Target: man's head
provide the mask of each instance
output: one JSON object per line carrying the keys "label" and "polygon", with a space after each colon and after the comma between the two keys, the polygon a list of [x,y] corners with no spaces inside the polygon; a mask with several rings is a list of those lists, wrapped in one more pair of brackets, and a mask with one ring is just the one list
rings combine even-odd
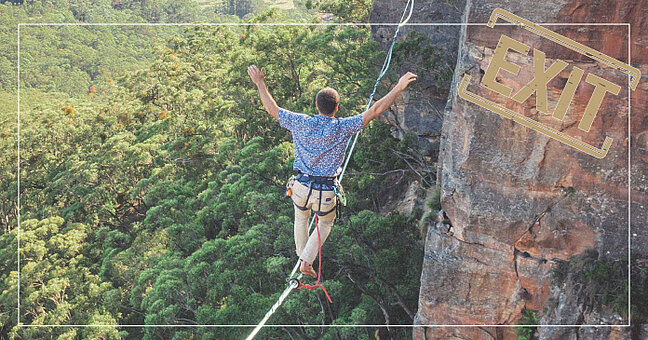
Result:
{"label": "man's head", "polygon": [[331,88],[324,88],[317,93],[316,100],[316,106],[321,114],[328,116],[333,117],[337,111],[340,98],[338,92]]}

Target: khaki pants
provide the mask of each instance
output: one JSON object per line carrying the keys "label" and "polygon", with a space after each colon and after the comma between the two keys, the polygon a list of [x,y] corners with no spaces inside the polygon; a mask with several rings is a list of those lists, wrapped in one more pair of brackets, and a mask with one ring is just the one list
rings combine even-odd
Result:
{"label": "khaki pants", "polygon": [[292,199],[295,204],[308,209],[303,211],[295,206],[294,235],[297,255],[303,260],[312,265],[317,256],[318,250],[318,242],[317,229],[313,225],[313,231],[309,238],[308,231],[311,210],[316,211],[320,208],[322,213],[334,210],[323,216],[318,216],[318,222],[320,234],[320,241],[322,245],[327,238],[330,232],[336,217],[336,212],[333,208],[336,202],[336,198],[333,191],[321,191],[321,208],[320,205],[320,190],[313,189],[307,203],[306,201],[309,189],[308,186],[296,181],[295,181],[292,187]]}

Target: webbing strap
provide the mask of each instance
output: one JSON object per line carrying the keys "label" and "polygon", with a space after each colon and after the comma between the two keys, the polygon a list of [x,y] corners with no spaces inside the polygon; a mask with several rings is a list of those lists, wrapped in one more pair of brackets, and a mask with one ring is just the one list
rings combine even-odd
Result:
{"label": "webbing strap", "polygon": [[290,199],[293,201],[294,206],[303,211],[310,210],[306,207],[308,204],[308,202],[312,193],[312,182],[309,182],[308,187],[309,190],[307,195],[305,204],[304,206],[300,206],[295,203],[294,200]]}
{"label": "webbing strap", "polygon": [[325,212],[317,211],[315,211],[315,214],[322,217],[327,215],[337,209],[337,207],[339,203],[337,203],[337,199],[336,198],[336,203],[334,207],[329,210]]}
{"label": "webbing strap", "polygon": [[[320,194],[319,200],[320,204],[317,211],[313,212],[317,215],[320,216],[325,216],[332,212],[337,208],[339,203],[336,195],[336,203],[334,207],[328,211],[326,212],[321,212],[321,202],[322,190],[319,190]],[[311,209],[307,208],[308,202],[312,193],[312,185],[311,187],[312,182],[309,182],[309,190],[308,194],[306,198],[306,202],[304,206],[299,205],[293,201],[293,205],[297,208],[302,211],[306,211]]]}
{"label": "webbing strap", "polygon": [[[322,257],[321,250],[321,241],[319,227],[318,222],[319,220],[316,214],[315,219],[316,230],[318,239],[318,273],[316,285],[304,284],[300,282],[302,281],[296,280],[300,283],[297,289],[303,289],[312,290],[316,288],[321,288],[324,292],[329,302],[329,303],[333,303],[329,295],[324,286],[320,284],[321,276],[321,267],[322,269],[321,261]],[[321,191],[320,193],[320,200],[321,198]]]}

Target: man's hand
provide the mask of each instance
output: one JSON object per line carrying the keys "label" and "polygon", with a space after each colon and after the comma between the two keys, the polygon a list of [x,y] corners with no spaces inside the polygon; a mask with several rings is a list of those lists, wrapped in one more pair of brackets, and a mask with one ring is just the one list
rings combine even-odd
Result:
{"label": "man's hand", "polygon": [[247,72],[248,74],[251,78],[253,82],[257,85],[264,82],[264,68],[260,68],[262,69],[260,71],[256,65],[252,65],[248,67]]}
{"label": "man's hand", "polygon": [[363,118],[363,126],[365,126],[372,120],[377,117],[385,111],[395,102],[397,98],[400,94],[412,81],[416,80],[417,75],[411,72],[408,72],[400,78],[396,86],[385,96],[379,100],[370,108],[362,114]]}
{"label": "man's hand", "polygon": [[400,78],[396,87],[398,87],[401,91],[405,89],[411,82],[416,80],[417,76],[417,75],[411,72],[408,72]]}
{"label": "man's hand", "polygon": [[248,67],[247,71],[253,82],[257,85],[262,103],[264,107],[269,114],[275,118],[278,118],[278,113],[280,109],[270,94],[265,84],[264,79],[264,68],[258,69],[258,66],[252,65]]}

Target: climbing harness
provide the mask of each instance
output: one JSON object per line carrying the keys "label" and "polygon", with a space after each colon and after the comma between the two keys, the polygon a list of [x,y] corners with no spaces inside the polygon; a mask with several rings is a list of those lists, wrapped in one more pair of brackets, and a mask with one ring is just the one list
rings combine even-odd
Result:
{"label": "climbing harness", "polygon": [[292,196],[292,186],[296,180],[297,181],[308,186],[308,193],[304,205],[300,207],[293,199],[293,203],[295,207],[303,211],[310,210],[307,207],[313,189],[318,190],[320,194],[319,201],[319,206],[315,214],[319,216],[326,216],[338,207],[338,196],[336,193],[336,199],[334,203],[334,207],[325,212],[321,212],[321,201],[322,191],[330,191],[337,192],[337,187],[341,187],[334,177],[327,177],[307,175],[300,172],[297,176],[291,177],[287,185],[287,196]]}
{"label": "climbing harness", "polygon": [[286,197],[291,197],[292,195],[292,187],[296,179],[296,176],[291,176],[288,181],[286,185],[286,189],[285,194]]}
{"label": "climbing harness", "polygon": [[[293,289],[300,287],[311,290],[316,287],[320,287],[319,282],[320,275],[318,274],[318,279],[316,285],[303,285],[299,280],[302,274],[293,279],[293,277],[300,265],[299,259],[289,276],[288,287],[284,290],[275,303],[265,315],[264,317],[245,340],[250,340],[254,338],[267,321],[277,310]],[[400,29],[410,20],[414,6],[414,0],[408,0],[394,35],[386,58],[374,85],[373,90],[369,97],[366,108],[367,111],[370,107],[377,89],[378,84],[389,68],[391,61],[393,49]],[[338,183],[342,181],[345,171],[349,162],[358,139],[360,132],[357,132],[353,138],[353,142],[349,139],[346,146],[345,152],[347,155],[341,172],[337,179]],[[318,220],[318,215],[316,214],[311,220],[309,226],[310,231],[314,221]],[[319,264],[318,273],[321,271],[321,253],[319,259]],[[291,189],[287,187],[286,195],[292,194]],[[316,222],[316,227],[318,234],[318,243],[319,241],[319,229]],[[324,291],[329,301],[331,301],[325,289]],[[408,13],[407,17],[404,16]]]}

